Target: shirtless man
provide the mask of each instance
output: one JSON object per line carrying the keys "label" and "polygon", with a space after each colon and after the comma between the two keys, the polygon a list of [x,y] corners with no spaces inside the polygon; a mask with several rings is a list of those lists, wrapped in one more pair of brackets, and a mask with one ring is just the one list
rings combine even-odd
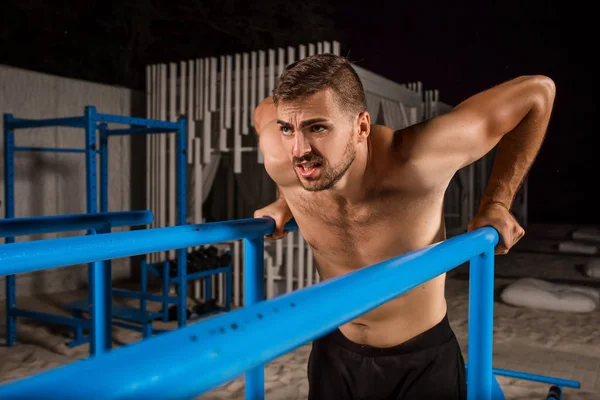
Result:
{"label": "shirtless man", "polygon": [[[555,96],[554,82],[546,76],[523,76],[474,95],[448,113],[398,131],[382,126],[372,126],[360,80],[346,59],[328,53],[306,58],[288,66],[278,81],[274,94],[255,109],[255,123],[267,172],[278,186],[279,198],[273,203],[255,212],[254,217],[270,216],[276,220],[275,239],[283,236],[283,226],[292,216],[312,250],[319,274],[325,280],[422,248],[445,239],[443,200],[448,184],[457,171],[476,161],[498,145],[494,168],[477,215],[470,223],[469,230],[491,225],[499,231],[500,239],[495,254],[505,254],[525,233],[509,211],[516,192],[538,153],[547,129]],[[308,368],[309,399],[466,399],[466,388],[464,363],[458,343],[448,323],[444,274],[380,306],[313,342]]]}

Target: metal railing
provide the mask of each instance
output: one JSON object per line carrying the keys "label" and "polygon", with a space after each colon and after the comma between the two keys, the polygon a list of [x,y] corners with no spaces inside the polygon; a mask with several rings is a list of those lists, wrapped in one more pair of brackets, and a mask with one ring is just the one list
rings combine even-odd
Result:
{"label": "metal railing", "polygon": [[[0,247],[0,275],[6,275],[145,254],[153,252],[234,240],[243,240],[245,268],[244,291],[246,307],[91,358],[0,386],[0,398],[25,398],[43,393],[51,398],[67,399],[191,398],[246,373],[246,396],[250,399],[264,398],[264,364],[316,338],[433,278],[470,260],[470,303],[477,306],[469,308],[468,395],[470,399],[491,398],[493,377],[492,369],[493,291],[493,250],[498,240],[497,232],[490,227],[458,236],[429,247],[263,302],[264,265],[264,235],[272,232],[275,223],[269,218],[260,218],[161,228],[7,244]],[[297,229],[294,223],[285,226],[288,231]],[[357,286],[362,295],[355,296]]]}

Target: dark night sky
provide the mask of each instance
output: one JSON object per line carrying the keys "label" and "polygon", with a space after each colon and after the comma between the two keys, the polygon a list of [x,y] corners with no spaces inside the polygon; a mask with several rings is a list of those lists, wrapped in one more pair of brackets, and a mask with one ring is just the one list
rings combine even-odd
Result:
{"label": "dark night sky", "polygon": [[407,12],[399,12],[393,2],[380,2],[373,6],[369,3],[368,14],[377,16],[376,24],[365,21],[365,6],[357,1],[344,2],[348,11],[340,21],[346,31],[352,26],[350,57],[368,69],[399,82],[423,81],[425,89],[439,88],[442,101],[455,105],[476,92],[523,74],[542,74],[550,76],[557,85],[557,96],[552,117],[545,142],[530,172],[529,213],[531,222],[600,224],[599,202],[595,192],[599,174],[597,129],[593,121],[598,104],[595,74],[599,64],[593,60],[598,38],[597,25],[585,11],[571,6],[567,1],[559,7],[547,1],[542,8],[531,2],[497,2],[495,6],[461,7],[455,2],[446,2],[442,5],[416,1]]}
{"label": "dark night sky", "polygon": [[[316,40],[339,40],[346,55],[359,65],[398,82],[422,81],[425,89],[439,89],[442,101],[455,105],[474,93],[523,74],[546,74],[556,81],[557,98],[546,141],[531,171],[529,211],[531,222],[600,224],[595,185],[598,168],[597,134],[593,121],[598,102],[595,92],[595,74],[598,64],[591,61],[598,46],[595,41],[598,22],[593,20],[589,10],[576,8],[569,2],[514,2],[482,2],[476,6],[464,6],[457,2],[430,2],[415,0],[410,2],[339,0],[333,1],[328,23],[312,15],[303,15],[299,10],[311,0],[298,3],[281,3],[267,17],[251,22],[271,29],[271,39],[265,41],[265,47],[272,47],[290,36],[290,30],[303,30],[297,43],[288,42],[284,44],[295,45]],[[124,47],[118,33],[124,28],[113,28],[111,20],[130,18],[121,4],[157,4],[160,10],[152,18],[155,37],[172,35],[176,40],[145,49],[137,55],[138,64],[171,61],[248,49],[247,45],[238,45],[230,33],[237,28],[229,22],[219,27],[229,31],[229,37],[199,29],[202,25],[182,11],[166,16],[164,10],[175,4],[195,4],[187,0],[170,3],[167,0],[90,1],[76,11],[73,3],[67,2],[62,9],[41,0],[18,1],[6,0],[0,20],[0,34],[4,47],[0,62],[46,72],[110,83],[127,80],[117,74],[96,79],[93,75],[103,71],[102,57],[117,64]],[[278,0],[239,1],[235,0],[203,0],[203,4],[211,4],[227,17],[248,11],[255,2],[267,7]],[[337,37],[322,37],[319,24],[334,24],[324,27]],[[61,69],[52,62],[62,58],[70,60],[61,64]],[[296,14],[279,16],[279,10]]]}

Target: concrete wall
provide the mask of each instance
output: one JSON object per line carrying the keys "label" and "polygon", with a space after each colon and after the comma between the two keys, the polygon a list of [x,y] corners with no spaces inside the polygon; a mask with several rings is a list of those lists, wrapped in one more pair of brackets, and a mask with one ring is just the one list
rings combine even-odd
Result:
{"label": "concrete wall", "polygon": [[[127,89],[71,79],[0,65],[0,113],[12,113],[15,117],[33,119],[83,116],[85,106],[92,105],[101,113],[129,116],[144,116],[144,94]],[[85,155],[76,153],[15,153],[15,217],[54,215],[85,212]],[[140,166],[143,170],[144,155],[134,157],[140,152],[145,152],[145,145],[136,138],[120,136],[110,138],[109,149],[109,211],[120,211],[140,208],[131,196],[139,191],[131,189],[132,173],[138,163],[131,160],[142,160]],[[17,296],[73,290],[87,283],[86,266],[76,266],[17,275]],[[20,130],[15,131],[15,145],[20,146],[84,148],[84,133],[82,129],[55,127]],[[130,277],[130,260],[114,260],[113,273],[115,280]],[[4,171],[1,163],[0,170],[1,217],[5,217],[4,200]],[[60,237],[55,234],[30,237],[19,237],[17,241]],[[0,278],[0,298],[4,297],[4,278]],[[63,237],[83,233],[74,232],[59,235]],[[0,153],[3,159],[3,142],[0,141]]]}

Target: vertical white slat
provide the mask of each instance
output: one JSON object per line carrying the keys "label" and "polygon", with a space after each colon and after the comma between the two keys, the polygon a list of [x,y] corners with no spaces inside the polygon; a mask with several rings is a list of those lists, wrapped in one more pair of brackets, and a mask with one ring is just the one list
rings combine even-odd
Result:
{"label": "vertical white slat", "polygon": [[269,97],[273,93],[275,86],[275,50],[269,48],[268,53],[268,93]]}
{"label": "vertical white slat", "polygon": [[[212,83],[211,79],[212,73],[212,69],[210,63],[210,59],[206,58],[204,61],[204,68],[207,72],[204,77],[204,84],[205,88],[204,93],[204,106],[205,112],[212,112],[211,103],[211,94],[210,92],[212,88]],[[215,84],[216,86],[216,81]]]}
{"label": "vertical white slat", "polygon": [[[159,207],[160,213],[159,218],[161,227],[165,227],[167,224],[167,210],[166,206],[167,202],[167,147],[166,149],[167,138],[165,134],[160,135],[160,191],[160,203]],[[161,81],[161,101],[160,120],[167,120],[167,64],[162,64]],[[160,258],[164,259],[166,252],[160,252]]]}
{"label": "vertical white slat", "polygon": [[257,105],[257,96],[256,92],[257,88],[257,52],[251,52],[251,69],[250,74],[251,72],[250,82],[251,86],[250,95],[250,107],[251,113],[250,117],[251,121],[251,125],[254,126],[254,111]]}
{"label": "vertical white slat", "polygon": [[296,232],[297,236],[297,244],[298,248],[297,257],[297,264],[298,284],[297,288],[301,290],[304,286],[304,280],[305,258],[305,242],[303,237],[300,232]]}
{"label": "vertical white slat", "polygon": [[333,41],[333,54],[334,54],[339,56],[341,53],[341,49],[340,42],[336,41]]}
{"label": "vertical white slat", "polygon": [[282,270],[281,266],[283,265],[283,239],[279,239],[281,240],[276,240],[275,245],[276,249],[275,254],[275,265],[278,269],[280,271]]}
{"label": "vertical white slat", "polygon": [[242,89],[243,87],[242,96],[242,134],[247,135],[249,132],[249,111],[248,107],[249,85],[249,53],[243,53],[242,60],[243,58],[242,81]]}
{"label": "vertical white slat", "polygon": [[326,53],[331,53],[331,43],[329,41],[325,41],[323,44],[323,52]]}
{"label": "vertical white slat", "polygon": [[316,52],[315,45],[313,43],[309,43],[308,48],[308,56],[311,56],[315,54]]}
{"label": "vertical white slat", "polygon": [[225,62],[225,57],[221,55],[220,60],[220,70],[219,75],[220,79],[219,110],[219,151],[227,151],[227,131],[225,127],[225,77],[226,71]]}
{"label": "vertical white slat", "polygon": [[265,265],[267,278],[267,285],[266,283],[267,288],[266,299],[270,299],[274,297],[274,272],[273,261],[271,257],[267,257],[265,261]]}
{"label": "vertical white slat", "polygon": [[295,62],[295,48],[290,46],[288,46],[287,51],[287,60],[286,65],[288,65],[294,62]]}
{"label": "vertical white slat", "polygon": [[317,42],[317,52],[318,54],[322,54],[323,52],[323,42]]}
{"label": "vertical white slat", "polygon": [[285,49],[281,48],[278,48],[278,66],[277,77],[281,76],[285,67]]}
{"label": "vertical white slat", "polygon": [[218,292],[217,290],[218,301],[217,301],[219,305],[224,306],[225,304],[224,300],[225,298],[225,294],[224,275],[225,274],[222,273],[218,274]]}
{"label": "vertical white slat", "polygon": [[195,78],[195,120],[197,121],[203,119],[203,83],[203,75],[204,75],[202,59],[195,59],[195,67],[196,71]]}
{"label": "vertical white slat", "polygon": [[186,116],[187,120],[187,132],[188,154],[188,164],[193,164],[193,159],[199,157],[199,154],[196,154],[191,151],[193,147],[193,140],[195,136],[195,123],[194,108],[196,99],[194,94],[195,74],[195,66],[193,60],[188,60],[188,66],[189,76],[187,88],[188,91],[187,96],[188,99]]}
{"label": "vertical white slat", "polygon": [[306,56],[307,49],[306,45],[299,45],[299,60],[304,59]]}
{"label": "vertical white slat", "polygon": [[211,57],[210,60],[210,104],[209,109],[212,113],[217,111],[217,106],[216,102],[217,98],[216,94],[217,92],[217,57]]}
{"label": "vertical white slat", "polygon": [[261,50],[258,54],[258,74],[257,97],[257,104],[259,104],[265,97],[264,93],[265,89],[265,52]]}
{"label": "vertical white slat", "polygon": [[172,122],[176,121],[176,108],[177,102],[176,98],[177,92],[177,83],[178,79],[177,74],[177,63],[170,63],[169,66],[169,111],[168,120]]}
{"label": "vertical white slat", "polygon": [[204,111],[203,129],[202,134],[203,143],[203,155],[202,159],[205,164],[211,162],[211,135],[212,117],[212,113],[206,109]]}
{"label": "vertical white slat", "polygon": [[313,254],[311,246],[307,246],[307,258],[306,262],[307,268],[306,267],[307,274],[306,285],[310,286],[315,283],[314,282],[314,271]]}
{"label": "vertical white slat", "polygon": [[242,173],[242,141],[240,125],[241,121],[240,105],[241,105],[241,54],[235,54],[235,72],[234,105],[234,173]]}
{"label": "vertical white slat", "polygon": [[204,91],[203,95],[204,103],[204,113],[203,136],[203,154],[202,158],[204,163],[208,163],[211,161],[212,153],[212,113],[210,110],[210,91],[213,86],[212,83],[212,79],[217,79],[212,77],[212,69],[210,66],[210,61],[208,58],[204,60]]}
{"label": "vertical white slat", "polygon": [[[179,114],[184,115],[186,111],[186,90],[187,84],[186,86],[187,78],[187,65],[185,61],[180,61],[180,81],[179,85],[180,101],[179,106],[180,104]],[[173,114],[173,121],[176,121],[176,116]]]}
{"label": "vertical white slat", "polygon": [[229,129],[232,127],[231,114],[231,103],[232,81],[232,66],[233,58],[229,54],[226,58],[227,62],[226,63],[226,81],[225,86],[226,84],[225,105],[225,128]]}
{"label": "vertical white slat", "polygon": [[234,248],[232,256],[233,258],[233,289],[232,287],[233,295],[233,305],[239,308],[241,299],[240,290],[240,246],[240,240],[235,240],[234,243]]}
{"label": "vertical white slat", "polygon": [[294,277],[294,270],[293,266],[294,254],[294,232],[290,232],[286,237],[286,293],[291,293],[294,289],[293,281]]}
{"label": "vertical white slat", "polygon": [[[266,64],[266,53],[261,50],[258,54],[258,73],[257,96],[256,100],[258,105],[265,97],[265,78],[266,70],[265,72]],[[257,164],[264,164],[264,158],[262,152],[257,144]],[[269,63],[271,58],[269,54]],[[268,95],[272,94],[269,91]],[[269,49],[269,53],[272,52]],[[269,74],[271,73],[269,68]]]}

